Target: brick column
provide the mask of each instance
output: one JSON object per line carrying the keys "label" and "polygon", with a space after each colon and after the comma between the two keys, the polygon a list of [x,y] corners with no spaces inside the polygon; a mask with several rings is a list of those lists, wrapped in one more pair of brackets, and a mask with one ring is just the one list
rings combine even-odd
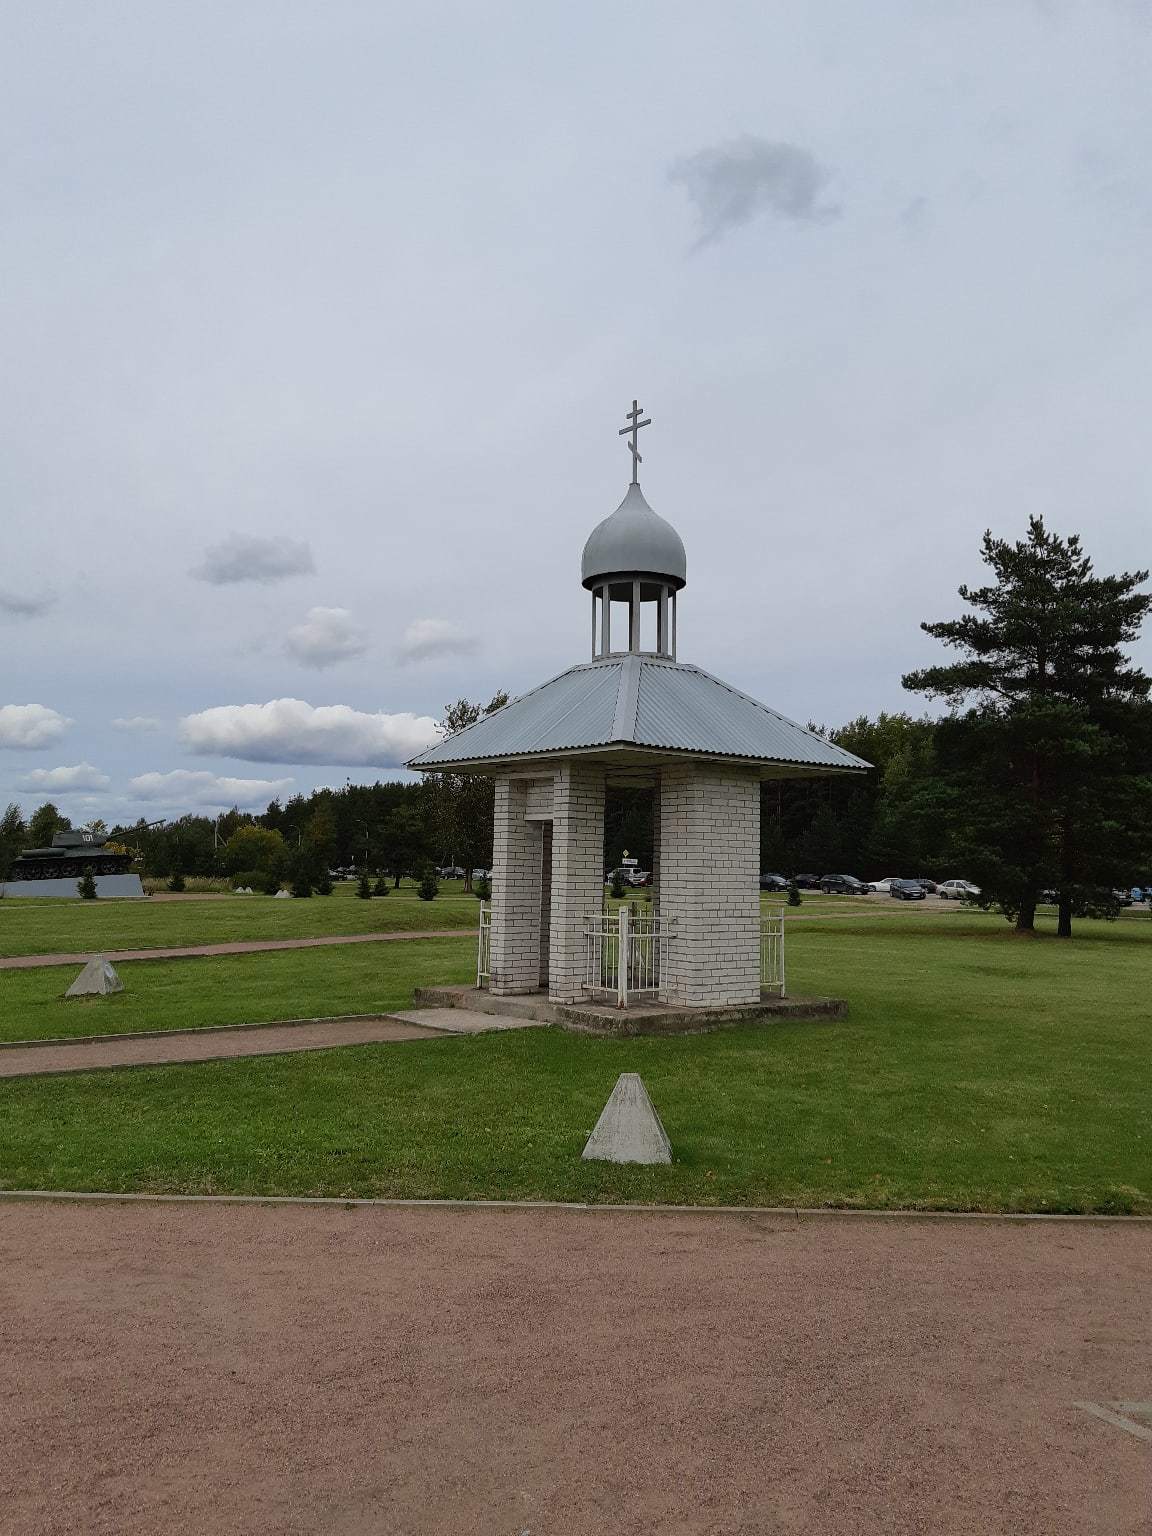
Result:
{"label": "brick column", "polygon": [[490,991],[495,995],[515,995],[538,990],[541,964],[541,863],[542,841],[540,823],[526,821],[528,782],[502,774],[496,776],[492,884],[491,976]]}
{"label": "brick column", "polygon": [[553,794],[552,849],[553,847],[549,995],[553,1001],[572,1002],[581,1000],[584,956],[583,918],[600,910],[603,902],[603,857],[605,776],[603,768],[587,765],[576,759],[561,763],[556,776]]}
{"label": "brick column", "polygon": [[660,996],[663,1002],[688,1006],[726,1006],[760,1001],[759,777],[755,770],[720,764],[684,763],[662,769],[659,790],[660,854],[660,916],[677,922],[668,942]]}

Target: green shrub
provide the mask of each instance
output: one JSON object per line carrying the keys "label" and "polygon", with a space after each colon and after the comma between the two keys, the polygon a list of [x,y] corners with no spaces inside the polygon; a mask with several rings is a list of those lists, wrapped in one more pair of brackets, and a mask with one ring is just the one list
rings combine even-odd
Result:
{"label": "green shrub", "polygon": [[439,882],[435,872],[432,868],[428,867],[422,873],[419,879],[417,891],[419,899],[426,901],[434,900],[438,896]]}
{"label": "green shrub", "polygon": [[254,889],[273,897],[278,893],[281,887],[281,879],[278,873],[266,872],[259,873]]}
{"label": "green shrub", "polygon": [[371,899],[373,894],[372,886],[367,871],[362,871],[358,880],[356,893],[358,898],[366,900]]}
{"label": "green shrub", "polygon": [[231,884],[233,889],[245,888],[254,891],[258,891],[263,889],[262,881],[267,877],[258,869],[250,869],[236,873],[231,879]]}
{"label": "green shrub", "polygon": [[475,881],[473,887],[473,894],[482,902],[489,901],[491,897],[491,883],[489,877],[485,876],[480,876]]}
{"label": "green shrub", "polygon": [[314,887],[316,894],[324,896],[331,896],[333,889],[333,884],[327,872],[323,870],[314,881]]}
{"label": "green shrub", "polygon": [[172,873],[167,883],[167,887],[168,891],[176,893],[184,892],[186,887],[184,875],[177,870]]}
{"label": "green shrub", "polygon": [[379,897],[385,897],[389,894],[390,888],[386,877],[381,874],[376,880],[372,888],[372,895]]}
{"label": "green shrub", "polygon": [[801,894],[798,886],[793,882],[788,889],[787,904],[791,907],[797,907],[801,906],[802,902]]}
{"label": "green shrub", "polygon": [[91,900],[99,898],[94,876],[91,870],[87,870],[77,883],[78,894],[82,899]]}
{"label": "green shrub", "polygon": [[300,869],[293,874],[290,888],[292,896],[296,898],[310,898],[313,893],[312,881],[307,871]]}
{"label": "green shrub", "polygon": [[618,868],[612,871],[610,883],[610,894],[614,900],[622,900],[626,893],[626,884],[622,871]]}

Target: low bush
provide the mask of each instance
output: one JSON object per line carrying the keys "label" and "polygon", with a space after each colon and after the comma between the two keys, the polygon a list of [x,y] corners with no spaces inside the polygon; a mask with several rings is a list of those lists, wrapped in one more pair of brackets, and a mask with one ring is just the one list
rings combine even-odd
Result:
{"label": "low bush", "polygon": [[373,889],[367,871],[361,873],[358,880],[356,893],[358,898],[366,900],[371,899],[373,894]]}
{"label": "low bush", "polygon": [[439,882],[435,871],[429,867],[423,871],[419,879],[417,893],[420,900],[427,901],[435,900],[439,891]]}
{"label": "low bush", "polygon": [[372,895],[378,897],[386,897],[389,893],[390,888],[386,876],[379,876],[372,887]]}

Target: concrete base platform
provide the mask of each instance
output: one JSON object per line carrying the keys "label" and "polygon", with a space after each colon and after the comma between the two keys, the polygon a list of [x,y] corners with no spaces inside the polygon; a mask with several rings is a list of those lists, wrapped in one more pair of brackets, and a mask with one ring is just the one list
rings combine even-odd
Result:
{"label": "concrete base platform", "polygon": [[573,1031],[612,1036],[697,1033],[749,1023],[770,1023],[785,1019],[831,1019],[845,1016],[848,1004],[840,999],[813,997],[765,998],[758,1004],[713,1008],[675,1007],[657,1004],[617,1009],[601,1003],[558,1004],[550,1001],[544,993],[505,997],[461,985],[417,988],[414,1000],[425,1008],[459,1009],[551,1024]]}

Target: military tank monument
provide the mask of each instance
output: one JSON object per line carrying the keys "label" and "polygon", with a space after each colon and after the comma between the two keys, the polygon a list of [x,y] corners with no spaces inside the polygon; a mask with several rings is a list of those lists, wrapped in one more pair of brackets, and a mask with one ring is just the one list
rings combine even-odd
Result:
{"label": "military tank monument", "polygon": [[10,879],[0,884],[0,892],[9,897],[79,897],[78,882],[88,872],[94,876],[98,897],[141,898],[145,896],[139,875],[130,872],[132,854],[109,849],[107,835],[86,830],[70,830],[55,833],[51,847],[25,850],[13,862]]}

